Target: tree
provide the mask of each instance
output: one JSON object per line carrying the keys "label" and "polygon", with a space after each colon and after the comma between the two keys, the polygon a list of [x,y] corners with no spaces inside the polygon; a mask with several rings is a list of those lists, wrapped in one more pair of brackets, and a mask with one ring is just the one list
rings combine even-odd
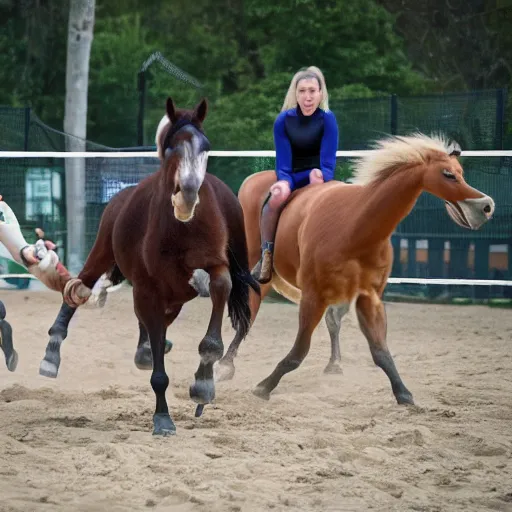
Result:
{"label": "tree", "polygon": [[[95,0],[70,0],[68,31],[68,43],[66,69],[66,92],[64,126],[64,131],[68,134],[66,147],[67,151],[84,151],[87,131],[87,103],[88,97],[89,63],[92,42],[95,13]],[[65,164],[67,219],[67,261],[70,272],[77,273],[81,270],[84,262],[85,242],[85,160],[81,158],[67,158]]]}
{"label": "tree", "polygon": [[415,68],[421,71],[432,79],[432,85],[439,90],[455,90],[478,89],[508,86],[512,80],[511,51],[510,47],[512,27],[512,0],[378,0],[382,5],[395,14],[397,21],[397,29],[407,42],[408,55]]}

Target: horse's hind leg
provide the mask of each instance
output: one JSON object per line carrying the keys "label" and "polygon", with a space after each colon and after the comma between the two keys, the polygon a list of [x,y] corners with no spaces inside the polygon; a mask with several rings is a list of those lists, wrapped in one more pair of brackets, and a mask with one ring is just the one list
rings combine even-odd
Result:
{"label": "horse's hind leg", "polygon": [[207,331],[198,348],[201,360],[198,369],[195,374],[195,383],[190,386],[190,398],[200,405],[212,402],[215,397],[214,374],[213,367],[214,363],[222,357],[224,348],[221,334],[223,317],[226,305],[231,291],[232,285],[229,269],[223,265],[208,270],[210,277],[210,294],[212,302],[212,311]]}
{"label": "horse's hind leg", "polygon": [[[242,341],[242,336],[237,333],[228,348],[225,354],[215,367],[215,380],[219,382],[232,379],[235,373],[234,359],[237,355],[238,349]],[[260,285],[260,296],[252,290],[250,292],[251,325],[254,322],[264,297],[267,295],[271,288],[271,284]]]}
{"label": "horse's hind leg", "polygon": [[340,343],[339,336],[342,318],[349,310],[350,304],[348,303],[329,306],[325,315],[325,319],[331,342],[331,356],[329,362],[324,370],[324,373],[333,374],[338,374],[342,373],[341,362]]}
{"label": "horse's hind leg", "polygon": [[299,317],[299,328],[294,345],[289,353],[280,361],[271,375],[258,384],[254,391],[255,396],[269,400],[271,391],[276,388],[282,377],[286,374],[298,368],[306,356],[309,351],[312,333],[322,318],[326,307],[325,303],[316,296],[304,294],[300,302]]}
{"label": "horse's hind leg", "polygon": [[56,378],[58,374],[61,359],[60,354],[60,348],[68,333],[68,326],[80,302],[77,303],[77,297],[88,295],[83,290],[90,292],[97,280],[112,267],[115,261],[109,237],[105,240],[102,236],[101,230],[97,239],[90,253],[82,270],[76,279],[70,280],[64,292],[64,301],[55,322],[49,330],[50,339],[47,345],[44,357],[40,364],[40,368],[39,373],[44,376],[52,378]]}
{"label": "horse's hind leg", "polygon": [[[153,360],[149,336],[147,330],[143,324],[139,320],[139,339],[134,359],[136,367],[141,370],[153,370]],[[181,306],[166,316],[166,325],[168,326],[172,323],[179,313],[181,309]],[[167,354],[172,349],[173,345],[172,341],[165,339],[165,348],[164,353]]]}
{"label": "horse's hind leg", "polygon": [[368,341],[370,350],[374,363],[378,366],[385,372],[389,379],[396,399],[399,404],[414,404],[412,395],[405,386],[397,370],[393,359],[389,351],[386,340],[387,328],[387,320],[384,305],[380,300],[373,297],[360,295],[356,302],[356,309],[359,322],[362,331]]}

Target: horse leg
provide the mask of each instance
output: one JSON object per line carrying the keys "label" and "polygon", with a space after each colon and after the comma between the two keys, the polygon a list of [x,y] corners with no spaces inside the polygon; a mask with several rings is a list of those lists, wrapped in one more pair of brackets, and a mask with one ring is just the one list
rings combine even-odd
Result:
{"label": "horse leg", "polygon": [[63,302],[56,319],[48,332],[50,339],[47,345],[44,358],[41,362],[39,371],[40,375],[56,379],[61,361],[60,354],[60,346],[66,338],[68,333],[68,326],[77,309],[70,306],[64,302]]}
{"label": "horse leg", "polygon": [[6,310],[2,301],[0,301],[0,347],[4,353],[6,365],[9,371],[14,372],[16,369],[18,362],[18,354],[14,348],[13,341],[12,330],[11,326],[7,320],[5,320],[6,314]]}
{"label": "horse leg", "polygon": [[339,336],[342,318],[349,310],[350,304],[344,303],[345,304],[333,305],[328,308],[325,315],[325,319],[330,337],[331,341],[331,356],[329,362],[324,370],[324,373],[331,374],[339,374],[343,373],[340,365],[341,361],[340,345]]}
{"label": "horse leg", "polygon": [[169,382],[169,378],[165,371],[164,352],[166,327],[165,316],[162,304],[158,302],[158,298],[153,294],[139,291],[137,286],[134,284],[134,302],[136,314],[140,322],[144,325],[150,341],[152,356],[153,367],[150,382],[156,397],[156,406],[153,421],[154,428],[153,435],[160,435],[165,436],[176,434],[176,427],[170,416],[165,395]]}
{"label": "horse leg", "polygon": [[114,265],[115,260],[109,239],[106,243],[101,244],[101,230],[94,246],[90,253],[82,270],[76,279],[70,279],[63,294],[64,300],[57,317],[49,331],[50,339],[47,345],[44,357],[40,364],[39,374],[51,378],[56,378],[58,374],[61,359],[60,354],[60,348],[68,333],[68,326],[71,319],[79,306],[76,302],[76,296],[84,295],[83,289],[91,291],[97,280]]}
{"label": "horse leg", "polygon": [[224,265],[207,270],[210,276],[210,293],[212,304],[212,311],[207,331],[198,348],[201,360],[197,371],[195,374],[195,383],[190,386],[190,396],[192,400],[199,404],[211,403],[215,396],[215,391],[213,365],[217,361],[222,357],[224,348],[221,334],[223,317],[226,305],[231,291],[232,285],[229,269]]}
{"label": "horse leg", "polygon": [[258,384],[253,392],[256,396],[268,400],[270,397],[270,392],[275,389],[282,377],[286,374],[298,368],[306,356],[309,351],[312,333],[320,321],[326,308],[326,304],[317,297],[309,295],[303,295],[300,305],[299,314],[299,327],[295,342],[290,352],[280,361],[271,375]]}
{"label": "horse leg", "polygon": [[[233,379],[235,372],[234,359],[237,355],[239,347],[242,341],[242,336],[237,333],[228,348],[225,354],[215,367],[215,381],[219,382]],[[260,296],[251,290],[250,294],[251,324],[253,324],[263,300],[270,290],[271,288],[271,284],[260,285]]]}
{"label": "horse leg", "polygon": [[386,340],[387,330],[387,320],[384,305],[379,298],[360,295],[356,302],[356,311],[361,329],[367,340],[374,363],[382,369],[386,374],[390,381],[393,392],[399,404],[414,404],[412,395],[405,386],[397,370],[393,359],[389,351]]}
{"label": "horse leg", "polygon": [[[136,367],[141,370],[152,370],[153,366],[153,361],[150,342],[148,333],[144,325],[139,320],[139,338],[134,360]],[[181,306],[174,311],[166,315],[166,326],[170,325],[178,315],[181,310]],[[173,345],[172,341],[166,339],[164,353],[167,354],[172,349]]]}

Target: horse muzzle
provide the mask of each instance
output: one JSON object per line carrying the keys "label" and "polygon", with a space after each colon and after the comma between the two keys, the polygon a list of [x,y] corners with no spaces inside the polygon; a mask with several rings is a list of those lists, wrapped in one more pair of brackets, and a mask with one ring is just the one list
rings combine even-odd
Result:
{"label": "horse muzzle", "polygon": [[473,230],[477,230],[484,224],[491,219],[495,210],[495,204],[493,199],[488,196],[483,196],[482,198],[472,199],[468,199],[461,201],[453,202],[445,201],[445,207],[452,220],[462,227]]}
{"label": "horse muzzle", "polygon": [[181,222],[188,222],[193,218],[196,206],[199,202],[198,190],[192,187],[181,187],[178,185],[171,197],[172,204],[174,209],[174,214],[177,220]]}

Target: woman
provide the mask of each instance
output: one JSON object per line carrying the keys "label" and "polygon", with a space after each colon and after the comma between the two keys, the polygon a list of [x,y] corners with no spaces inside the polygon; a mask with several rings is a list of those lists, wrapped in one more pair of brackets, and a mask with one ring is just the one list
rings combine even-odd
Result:
{"label": "woman", "polygon": [[263,285],[272,279],[273,251],[278,218],[292,191],[311,184],[318,184],[332,180],[334,176],[338,143],[338,128],[335,116],[328,108],[328,94],[323,73],[316,67],[312,66],[296,73],[291,82],[282,109],[274,124],[274,136],[276,155],[276,173],[278,181],[270,187],[269,194],[263,206],[260,224],[262,244],[262,257],[252,271],[252,275]]}

